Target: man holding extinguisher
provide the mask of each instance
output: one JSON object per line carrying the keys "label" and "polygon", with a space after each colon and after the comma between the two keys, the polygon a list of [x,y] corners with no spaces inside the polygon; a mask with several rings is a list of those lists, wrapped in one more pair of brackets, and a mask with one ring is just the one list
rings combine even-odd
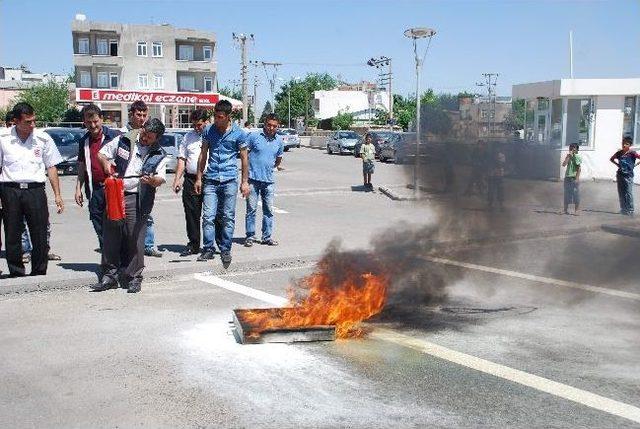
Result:
{"label": "man holding extinguisher", "polygon": [[[166,166],[168,159],[164,150],[160,147],[159,142],[166,129],[159,119],[153,118],[146,123],[140,132],[129,132],[114,139],[101,148],[98,156],[105,174],[123,180],[125,215],[123,220],[112,220],[106,215],[103,226],[102,281],[91,288],[97,292],[118,287],[118,282],[132,294],[141,291],[142,275],[144,264],[144,244],[147,218],[153,208],[156,188],[166,182]],[[106,193],[107,200],[113,197],[107,188]],[[111,173],[111,164],[115,164],[115,173]],[[125,255],[121,254],[121,245],[125,248]],[[122,272],[118,273],[119,266],[123,267]]]}

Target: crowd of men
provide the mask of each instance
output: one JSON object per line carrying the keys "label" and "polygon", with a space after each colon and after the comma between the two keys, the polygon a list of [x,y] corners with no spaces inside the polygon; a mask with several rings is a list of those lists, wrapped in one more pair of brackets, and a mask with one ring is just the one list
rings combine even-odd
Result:
{"label": "crowd of men", "polygon": [[[100,281],[91,288],[96,291],[122,287],[131,293],[140,292],[145,256],[158,256],[155,248],[152,212],[157,188],[166,182],[167,155],[160,144],[166,128],[158,118],[148,119],[148,108],[143,101],[132,103],[129,112],[129,123],[123,131],[105,127],[100,108],[93,104],[85,105],[81,112],[86,133],[80,141],[78,153],[78,173],[75,190],[75,202],[82,207],[87,203],[89,218],[97,237],[101,256]],[[235,225],[235,213],[238,190],[247,200],[245,247],[251,247],[256,241],[256,216],[258,200],[262,201],[262,243],[271,246],[279,244],[273,239],[274,168],[279,170],[283,152],[283,142],[276,132],[280,122],[275,114],[267,115],[263,130],[249,134],[231,120],[232,106],[227,100],[221,100],[214,108],[212,122],[207,111],[198,108],[191,113],[192,130],[185,135],[178,148],[178,160],[172,188],[176,193],[182,192],[188,243],[181,256],[197,254],[199,262],[213,260],[218,249],[223,266],[228,267],[232,260],[232,242]],[[0,220],[4,220],[6,256],[10,277],[25,276],[21,238],[26,229],[30,233],[32,245],[30,275],[46,275],[49,257],[49,214],[44,186],[47,176],[52,188],[58,213],[64,211],[56,165],[63,160],[54,142],[48,134],[36,128],[36,113],[28,103],[17,103],[6,119],[13,121],[0,135],[0,199],[2,206]],[[125,219],[112,219],[106,214],[107,198],[114,198],[105,194],[105,184],[108,178],[122,179]],[[240,180],[238,180],[238,157],[240,161]]]}

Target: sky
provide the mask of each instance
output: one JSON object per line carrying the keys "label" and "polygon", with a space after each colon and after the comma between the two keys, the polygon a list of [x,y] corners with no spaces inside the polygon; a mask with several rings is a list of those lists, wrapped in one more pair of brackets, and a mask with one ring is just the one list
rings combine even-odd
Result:
{"label": "sky", "polygon": [[[421,90],[432,88],[437,92],[456,93],[460,91],[485,92],[475,84],[483,80],[482,73],[497,73],[497,95],[510,95],[512,84],[569,78],[569,30],[574,32],[574,77],[579,78],[613,78],[640,77],[640,0],[590,1],[531,1],[323,0],[317,1],[295,0],[228,1],[218,0],[102,0],[64,1],[0,0],[0,64],[10,66],[25,64],[34,72],[71,73],[73,68],[70,24],[77,12],[85,14],[88,20],[139,24],[160,23],[215,32],[218,42],[216,53],[219,86],[230,86],[240,78],[240,50],[233,44],[232,33],[254,34],[254,43],[250,46],[249,55],[252,60],[283,63],[278,72],[279,77],[286,80],[313,72],[327,72],[346,81],[375,80],[377,70],[365,64],[369,58],[383,55],[392,59],[394,76],[392,92],[404,95],[415,92],[415,66],[412,42],[402,34],[409,27],[428,27],[436,30],[424,63]],[[260,69],[259,101],[268,98],[265,71]],[[425,52],[424,40],[418,44],[419,53]]]}

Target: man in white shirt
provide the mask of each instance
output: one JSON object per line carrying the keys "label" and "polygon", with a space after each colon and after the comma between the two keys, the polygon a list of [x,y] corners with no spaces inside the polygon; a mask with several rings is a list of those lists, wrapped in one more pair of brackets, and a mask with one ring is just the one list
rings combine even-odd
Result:
{"label": "man in white shirt", "polygon": [[[173,189],[177,194],[182,188],[182,200],[185,214],[186,226],[188,241],[187,247],[179,256],[185,256],[194,255],[200,253],[201,223],[201,219],[203,199],[203,195],[194,193],[194,184],[198,168],[198,159],[201,151],[202,139],[202,131],[207,123],[208,119],[208,112],[203,109],[197,109],[191,112],[190,118],[194,129],[185,135],[178,147],[178,157],[175,175],[173,185]],[[184,181],[181,187],[180,183],[184,174]]]}
{"label": "man in white shirt", "polygon": [[32,266],[31,275],[45,275],[47,270],[49,246],[47,240],[47,226],[49,219],[47,200],[44,186],[48,175],[49,181],[53,190],[58,213],[62,213],[64,205],[61,195],[56,165],[63,160],[52,138],[42,131],[35,129],[36,117],[34,110],[28,103],[20,102],[13,107],[15,125],[10,132],[0,135],[0,198],[2,202],[5,227],[6,257],[11,277],[25,276],[25,268],[22,259],[21,236],[24,228],[23,220],[26,219],[33,246],[31,260]]}
{"label": "man in white shirt", "polygon": [[[100,149],[98,156],[106,176],[112,176],[112,161],[115,166],[115,175],[123,179],[124,191],[125,217],[124,221],[114,221],[104,218],[103,229],[102,281],[93,287],[97,292],[118,287],[118,280],[131,294],[141,291],[142,275],[144,264],[144,243],[147,219],[152,210],[155,197],[155,189],[166,182],[166,167],[168,160],[166,153],[158,144],[166,129],[160,120],[153,118],[145,124],[140,132],[130,132],[115,138]],[[121,250],[123,246],[126,250],[123,257]],[[123,269],[119,276],[118,270],[122,265]]]}

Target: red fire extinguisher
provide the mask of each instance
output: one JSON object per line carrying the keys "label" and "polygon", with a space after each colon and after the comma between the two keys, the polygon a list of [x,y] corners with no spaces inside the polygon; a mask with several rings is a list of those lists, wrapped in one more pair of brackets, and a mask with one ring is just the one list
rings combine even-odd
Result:
{"label": "red fire extinguisher", "polygon": [[123,179],[111,176],[106,178],[104,183],[105,189],[106,212],[107,218],[112,221],[117,221],[125,219],[124,188]]}

